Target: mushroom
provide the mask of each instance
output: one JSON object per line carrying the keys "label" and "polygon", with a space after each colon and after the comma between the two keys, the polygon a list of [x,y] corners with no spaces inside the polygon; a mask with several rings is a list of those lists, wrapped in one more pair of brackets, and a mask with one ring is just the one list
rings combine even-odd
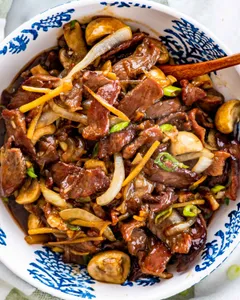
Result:
{"label": "mushroom", "polygon": [[233,132],[235,122],[236,123],[239,119],[240,121],[240,100],[230,100],[230,101],[223,103],[218,110],[215,117],[215,124],[217,129],[221,132],[225,134],[229,134],[229,133]]}
{"label": "mushroom", "polygon": [[193,85],[198,87],[200,86],[204,89],[208,89],[213,88],[213,84],[211,79],[209,75],[207,74],[203,74],[205,75],[196,76],[198,77],[193,78],[192,83]]}
{"label": "mushroom", "polygon": [[39,198],[41,193],[40,186],[37,179],[30,180],[32,179],[30,178],[28,178],[25,182],[20,191],[16,199],[16,203],[24,205],[25,204],[29,204],[34,202]]}
{"label": "mushroom", "polygon": [[87,25],[85,35],[86,41],[88,45],[92,45],[99,40],[105,36],[111,34],[116,31],[126,26],[124,23],[119,20],[115,18],[109,17],[101,17],[92,21]]}
{"label": "mushroom", "polygon": [[128,255],[123,252],[116,250],[112,250],[108,251],[102,252],[93,257],[89,262],[87,268],[88,272],[92,278],[102,282],[121,284],[125,282],[129,273],[130,269],[130,259]]}
{"label": "mushroom", "polygon": [[35,229],[41,227],[41,222],[40,218],[32,213],[31,213],[28,218],[28,229]]}
{"label": "mushroom", "polygon": [[86,43],[84,39],[84,35],[81,28],[80,24],[75,20],[72,20],[72,21],[64,25],[63,29],[64,35],[65,40],[69,48],[74,52],[73,54],[77,59],[79,61],[84,58],[88,51],[87,48]]}
{"label": "mushroom", "polygon": [[176,139],[171,142],[170,152],[175,156],[177,155],[186,154],[184,153],[198,152],[203,150],[203,146],[200,140],[197,136],[190,132],[184,131],[179,131],[177,136]]}
{"label": "mushroom", "polygon": [[66,69],[70,69],[71,65],[72,67],[73,62],[72,58],[68,55],[68,53],[66,49],[62,48],[61,50],[60,48],[59,55],[59,59],[65,70]]}
{"label": "mushroom", "polygon": [[151,39],[151,40],[160,50],[160,58],[158,59],[158,63],[160,64],[164,64],[168,62],[170,57],[169,54],[169,53],[165,45],[160,41],[156,39]]}

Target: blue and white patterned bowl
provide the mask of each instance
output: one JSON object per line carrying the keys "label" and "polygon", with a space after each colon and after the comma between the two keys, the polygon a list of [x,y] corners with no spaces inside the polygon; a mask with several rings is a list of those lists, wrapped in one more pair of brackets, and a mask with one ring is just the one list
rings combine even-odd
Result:
{"label": "blue and white patterned bowl", "polygon": [[[63,299],[123,299],[155,299],[159,300],[176,294],[188,288],[198,282],[209,274],[221,264],[230,254],[238,244],[240,237],[240,197],[237,202],[232,202],[227,206],[223,206],[217,213],[208,230],[208,239],[205,249],[188,272],[181,274],[175,273],[174,278],[169,280],[149,279],[140,279],[133,283],[128,281],[121,285],[109,285],[97,282],[90,278],[85,269],[77,265],[63,264],[60,255],[52,252],[48,249],[40,246],[30,246],[25,243],[23,234],[0,200],[0,260],[17,275],[29,283],[41,290]],[[1,69],[0,92],[8,86],[18,71],[33,57],[42,51],[56,44],[56,39],[61,33],[61,26],[72,19],[86,20],[93,15],[113,15],[124,19],[132,26],[143,30],[156,37],[161,36],[173,57],[181,63],[204,61],[224,56],[229,50],[205,28],[192,19],[169,8],[146,0],[119,1],[83,0],[68,3],[49,10],[35,17],[18,28],[0,44],[0,63]],[[239,75],[236,69],[232,68],[213,75],[215,87],[224,94],[227,100],[235,98],[240,94]]]}

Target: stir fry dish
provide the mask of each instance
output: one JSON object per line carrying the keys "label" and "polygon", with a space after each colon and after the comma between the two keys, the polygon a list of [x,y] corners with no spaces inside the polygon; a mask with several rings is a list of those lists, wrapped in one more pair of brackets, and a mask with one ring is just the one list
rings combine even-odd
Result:
{"label": "stir fry dish", "polygon": [[42,244],[61,254],[64,262],[85,265],[90,275],[96,280],[109,283],[122,284],[126,279],[134,281],[140,277],[156,276],[167,279],[172,277],[168,267],[173,264],[178,272],[185,271],[199,255],[206,242],[208,225],[214,213],[222,205],[228,205],[229,201],[236,200],[239,183],[239,170],[240,152],[239,141],[234,136],[240,113],[240,100],[224,101],[223,95],[214,89],[210,76],[206,73],[190,81],[184,80],[179,81],[171,75],[166,76],[161,70],[162,64],[175,64],[163,43],[143,32],[133,30],[120,20],[112,17],[97,17],[86,25],[74,20],[63,26],[63,34],[59,37],[57,46],[42,53],[28,64],[9,87],[2,92],[2,120],[6,129],[1,150],[1,169],[0,194],[11,212],[26,233],[25,241],[29,244]]}

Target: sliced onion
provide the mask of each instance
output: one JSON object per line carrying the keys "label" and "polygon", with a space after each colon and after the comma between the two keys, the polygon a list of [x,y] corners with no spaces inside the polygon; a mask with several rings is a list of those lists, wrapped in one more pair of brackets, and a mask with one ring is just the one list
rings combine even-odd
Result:
{"label": "sliced onion", "polygon": [[60,115],[54,112],[50,109],[42,113],[42,115],[41,115],[37,124],[36,129],[38,129],[44,127],[53,123],[60,117]]}
{"label": "sliced onion", "polygon": [[196,159],[200,157],[202,154],[200,150],[199,152],[195,152],[183,154],[181,155],[177,155],[176,158],[178,161],[183,162]]}
{"label": "sliced onion", "polygon": [[[103,221],[102,219],[87,211],[83,209],[77,208],[74,208],[70,209],[62,210],[60,213],[60,215],[63,220],[76,219],[80,219],[86,221]],[[104,231],[104,236],[110,240],[110,241],[114,241],[116,240],[112,231],[108,226]]]}
{"label": "sliced onion", "polygon": [[195,222],[197,218],[195,217],[191,218],[189,218],[189,220],[185,222],[183,222],[169,226],[165,231],[165,235],[168,236],[176,235],[189,229]]}
{"label": "sliced onion", "polygon": [[202,173],[204,171],[212,164],[213,160],[214,159],[207,158],[209,157],[201,156],[196,164],[193,168],[192,171],[193,171],[199,174],[200,173]]}
{"label": "sliced onion", "polygon": [[87,125],[87,116],[79,113],[74,112],[70,112],[62,107],[58,105],[53,101],[52,102],[51,100],[50,105],[53,111],[61,117],[69,120],[81,123],[85,125]]}
{"label": "sliced onion", "polygon": [[130,27],[126,26],[116,31],[112,34],[103,39],[90,49],[90,50],[84,58],[73,68],[65,78],[66,79],[73,79],[71,78],[75,75],[74,74],[84,69],[89,65],[97,58],[105,53],[114,47],[125,41],[130,40],[132,37],[132,32]]}
{"label": "sliced onion", "polygon": [[120,191],[124,180],[125,178],[125,172],[123,160],[121,154],[117,153],[115,154],[114,155],[114,164],[115,168],[112,181],[111,182],[109,189],[103,194],[99,197],[96,198],[96,200],[97,204],[102,206],[105,205],[109,204],[110,202],[114,200],[114,199]]}
{"label": "sliced onion", "polygon": [[42,194],[46,201],[47,202],[48,202],[55,206],[62,207],[66,208],[68,205],[65,199],[64,199],[57,193],[47,188],[43,179],[41,179],[40,182],[40,187]]}
{"label": "sliced onion", "polygon": [[51,135],[55,133],[56,129],[56,126],[52,124],[50,125],[48,125],[44,127],[37,129],[35,131],[31,140],[34,145],[36,144],[39,139],[43,136],[47,135]]}
{"label": "sliced onion", "polygon": [[184,154],[180,155],[177,155],[176,158],[178,161],[182,162],[191,160],[196,159],[202,156],[210,158],[210,159],[214,157],[214,154],[209,150],[205,148],[202,151],[189,153]]}

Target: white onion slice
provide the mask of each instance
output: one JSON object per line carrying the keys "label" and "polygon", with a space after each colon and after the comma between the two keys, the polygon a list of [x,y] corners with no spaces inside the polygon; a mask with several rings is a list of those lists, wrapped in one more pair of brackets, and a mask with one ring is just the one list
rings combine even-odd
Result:
{"label": "white onion slice", "polygon": [[50,101],[49,103],[53,111],[59,115],[60,117],[73,121],[81,123],[85,125],[87,125],[87,116],[79,113],[74,112],[70,112],[62,107],[58,105],[53,101]]}
{"label": "white onion slice", "polygon": [[97,204],[102,206],[105,205],[109,204],[117,195],[120,191],[124,180],[125,178],[125,172],[123,160],[121,154],[117,153],[115,154],[114,155],[114,165],[115,167],[113,177],[109,188],[106,192],[96,199]]}
{"label": "white onion slice", "polygon": [[42,115],[41,115],[37,124],[36,129],[38,129],[44,127],[53,123],[57,120],[60,116],[54,112],[50,109],[42,113]]}
{"label": "white onion slice", "polygon": [[[67,209],[63,210],[60,212],[60,216],[63,220],[76,219],[80,219],[86,221],[103,221],[102,219],[87,211],[83,209],[77,208],[73,208],[71,209]],[[111,241],[115,241],[116,239],[110,227],[108,226],[104,231],[104,236],[110,240]]]}
{"label": "white onion slice", "polygon": [[46,201],[47,202],[51,203],[52,205],[64,208],[66,208],[68,205],[65,199],[64,199],[57,193],[47,188],[43,179],[41,179],[40,182],[40,187],[42,194]]}
{"label": "white onion slice", "polygon": [[179,234],[180,233],[188,230],[195,222],[197,218],[195,217],[191,218],[190,217],[187,221],[172,225],[167,228],[166,227],[165,234],[166,236],[170,236]]}
{"label": "white onion slice", "polygon": [[196,159],[202,156],[210,158],[210,159],[214,157],[214,154],[209,150],[205,148],[201,151],[197,152],[193,152],[180,155],[177,155],[176,158],[178,161],[183,162],[191,160]]}
{"label": "white onion slice", "polygon": [[74,67],[64,79],[72,79],[75,73],[76,73],[84,69],[89,65],[97,58],[118,45],[123,42],[131,39],[132,37],[132,32],[130,27],[126,26],[118,30],[112,34],[103,39],[90,49],[90,50],[84,58]]}
{"label": "white onion slice", "polygon": [[207,158],[209,157],[201,156],[196,164],[193,168],[192,171],[193,171],[199,174],[200,173],[202,173],[204,171],[212,164],[213,160],[214,159]]}

